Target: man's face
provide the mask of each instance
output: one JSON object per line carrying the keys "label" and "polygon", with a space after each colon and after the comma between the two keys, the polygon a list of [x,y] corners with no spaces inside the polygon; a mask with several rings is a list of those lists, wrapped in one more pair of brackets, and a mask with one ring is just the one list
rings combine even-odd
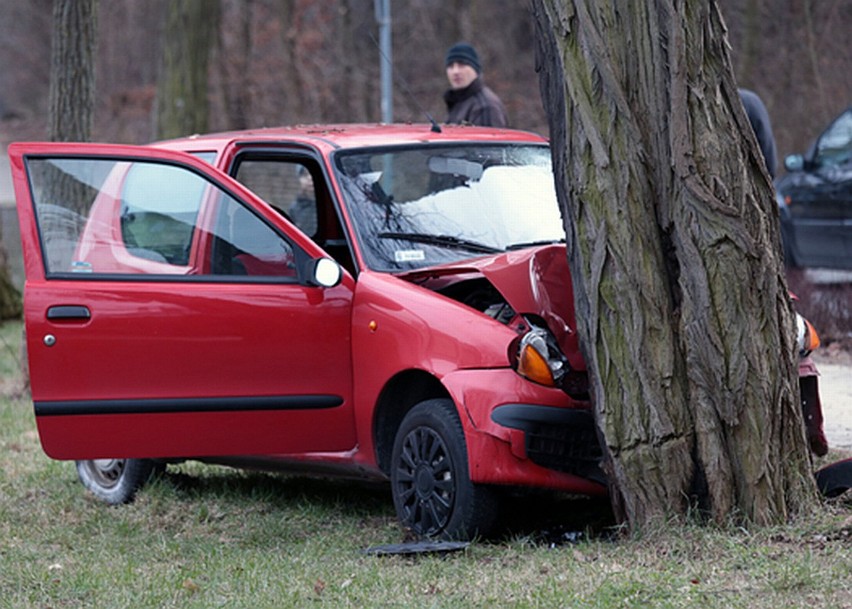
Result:
{"label": "man's face", "polygon": [[456,61],[447,65],[446,70],[448,80],[452,89],[456,90],[468,87],[477,77],[477,72],[473,67],[465,63]]}
{"label": "man's face", "polygon": [[299,178],[301,193],[306,194],[313,195],[314,188],[312,176],[309,171],[305,170],[299,172]]}

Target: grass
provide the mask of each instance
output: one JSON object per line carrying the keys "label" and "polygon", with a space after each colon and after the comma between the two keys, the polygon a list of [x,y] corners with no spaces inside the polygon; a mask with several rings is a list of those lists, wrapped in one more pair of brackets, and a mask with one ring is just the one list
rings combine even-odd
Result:
{"label": "grass", "polygon": [[[132,505],[111,508],[94,500],[77,481],[73,464],[49,460],[41,451],[28,397],[0,396],[0,607],[182,607],[558,607],[613,608],[617,607],[786,608],[793,607],[852,608],[852,504],[842,498],[789,526],[748,531],[687,524],[612,541],[600,536],[585,536],[577,543],[552,544],[540,533],[527,531],[498,542],[472,544],[465,550],[445,555],[377,556],[364,554],[365,547],[402,542],[386,487],[245,472],[194,463],[182,464],[144,490]],[[0,325],[0,369],[7,388],[16,369],[20,323]],[[583,504],[564,501],[553,504],[567,512]]]}

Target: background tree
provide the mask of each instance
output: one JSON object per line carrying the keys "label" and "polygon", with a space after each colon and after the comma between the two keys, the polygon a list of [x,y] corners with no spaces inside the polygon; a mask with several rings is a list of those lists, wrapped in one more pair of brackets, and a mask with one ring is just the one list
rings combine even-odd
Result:
{"label": "background tree", "polygon": [[[52,141],[90,141],[95,107],[98,0],[54,0],[48,121],[48,138]],[[86,202],[91,200],[91,189],[57,169],[55,177],[50,183],[53,199],[76,203],[77,210],[82,216],[87,213]],[[74,232],[74,226],[79,223],[67,218],[46,215],[41,218],[41,230],[46,231]],[[76,240],[77,234],[70,234],[69,239]]]}
{"label": "background tree", "polygon": [[95,62],[97,47],[97,0],[54,0],[48,122],[48,138],[53,141],[89,141],[91,135],[95,102]]}
{"label": "background tree", "polygon": [[7,254],[0,243],[0,320],[17,318],[21,315],[22,305],[20,292],[13,284],[10,277],[7,262]]}
{"label": "background tree", "polygon": [[163,139],[209,131],[208,70],[210,54],[219,23],[219,0],[174,0],[167,4],[164,12],[165,24],[162,42],[162,61],[157,94],[157,137]]}
{"label": "background tree", "polygon": [[651,0],[639,3],[591,0],[534,0],[543,97],[549,117],[558,192],[566,226],[582,344],[591,373],[597,420],[608,453],[615,508],[633,527],[699,507],[721,523],[730,517],[758,523],[779,522],[808,505],[814,494],[795,377],[792,311],[781,263],[777,209],[757,144],[741,105],[732,72],[724,26],[717,1]]}

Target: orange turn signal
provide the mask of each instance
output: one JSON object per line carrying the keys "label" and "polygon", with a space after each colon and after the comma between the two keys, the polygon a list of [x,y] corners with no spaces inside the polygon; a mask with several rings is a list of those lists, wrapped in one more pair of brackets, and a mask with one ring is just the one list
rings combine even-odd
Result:
{"label": "orange turn signal", "polygon": [[532,381],[549,386],[554,386],[555,384],[551,369],[546,359],[530,343],[522,346],[521,350],[518,357],[518,373]]}

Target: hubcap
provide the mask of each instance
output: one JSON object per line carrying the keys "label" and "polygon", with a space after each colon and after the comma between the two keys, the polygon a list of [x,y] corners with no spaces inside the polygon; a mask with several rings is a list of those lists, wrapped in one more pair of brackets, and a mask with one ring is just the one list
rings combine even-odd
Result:
{"label": "hubcap", "polygon": [[455,498],[455,484],[452,460],[446,445],[435,431],[426,427],[421,427],[411,431],[404,439],[400,461],[397,465],[396,493],[401,506],[403,524],[419,535],[433,536],[441,532],[446,526],[451,516]]}
{"label": "hubcap", "polygon": [[106,488],[110,488],[116,485],[122,474],[126,464],[126,460],[122,459],[99,459],[95,460],[87,461],[87,467],[92,478],[99,486]]}

